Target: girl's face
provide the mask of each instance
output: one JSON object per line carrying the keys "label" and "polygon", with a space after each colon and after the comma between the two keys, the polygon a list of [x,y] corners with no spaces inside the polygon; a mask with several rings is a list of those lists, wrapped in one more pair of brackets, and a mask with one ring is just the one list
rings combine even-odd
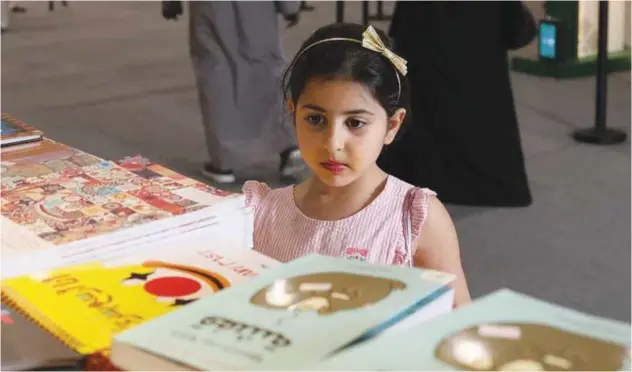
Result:
{"label": "girl's face", "polygon": [[290,102],[290,109],[295,111],[295,125],[298,143],[303,159],[317,177],[324,183],[330,186],[337,187],[348,185],[376,165],[376,161],[384,145],[392,142],[401,125],[406,113],[405,109],[399,109],[390,119],[384,109],[361,83],[351,81],[311,79],[306,85],[296,104]]}

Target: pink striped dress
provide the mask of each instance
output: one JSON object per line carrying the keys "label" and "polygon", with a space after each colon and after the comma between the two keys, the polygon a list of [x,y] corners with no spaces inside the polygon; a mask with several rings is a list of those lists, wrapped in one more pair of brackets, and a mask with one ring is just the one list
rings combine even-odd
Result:
{"label": "pink striped dress", "polygon": [[255,216],[254,229],[254,249],[281,262],[287,262],[310,253],[364,260],[371,263],[406,265],[412,265],[412,253],[410,248],[419,235],[427,215],[429,202],[435,193],[428,189],[418,188],[389,175],[384,189],[372,203],[354,215],[340,220],[332,221],[316,220],[305,216],[295,204],[292,186],[272,190],[266,184],[255,181],[247,181],[243,188],[247,206],[253,208]]}

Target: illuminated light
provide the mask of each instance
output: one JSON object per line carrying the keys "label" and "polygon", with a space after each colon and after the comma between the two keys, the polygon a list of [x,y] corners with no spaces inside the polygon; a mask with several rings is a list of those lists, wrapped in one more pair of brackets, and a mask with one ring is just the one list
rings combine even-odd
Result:
{"label": "illuminated light", "polygon": [[569,369],[572,367],[572,363],[568,359],[553,355],[548,355],[547,353],[543,359],[543,360],[546,364],[551,365],[557,367],[561,369]]}
{"label": "illuminated light", "polygon": [[478,329],[478,333],[483,337],[489,337],[507,339],[511,339],[515,340],[520,339],[521,335],[521,331],[519,327],[502,325],[481,325]]}
{"label": "illuminated light", "polygon": [[333,284],[329,283],[301,283],[299,289],[300,291],[305,292],[310,291],[321,292],[325,292],[331,290]]}
{"label": "illuminated light", "polygon": [[290,310],[295,311],[293,310],[302,311],[311,311],[309,310],[317,311],[321,309],[329,307],[329,303],[328,299],[321,297],[311,297],[300,302],[288,308]]}
{"label": "illuminated light", "polygon": [[266,298],[266,302],[271,305],[276,306],[284,307],[289,305],[293,303],[294,299],[293,295],[287,291],[287,282],[284,280],[277,280],[268,291],[267,290],[265,296]]}
{"label": "illuminated light", "polygon": [[476,370],[489,370],[493,365],[493,359],[484,346],[484,345],[479,342],[471,340],[457,340],[452,348],[454,358],[460,363]]}
{"label": "illuminated light", "polygon": [[350,296],[344,293],[334,292],[331,295],[332,298],[346,301],[350,300]]}
{"label": "illuminated light", "polygon": [[533,360],[525,359],[516,360],[503,364],[499,369],[499,371],[544,371],[543,365],[537,361]]}

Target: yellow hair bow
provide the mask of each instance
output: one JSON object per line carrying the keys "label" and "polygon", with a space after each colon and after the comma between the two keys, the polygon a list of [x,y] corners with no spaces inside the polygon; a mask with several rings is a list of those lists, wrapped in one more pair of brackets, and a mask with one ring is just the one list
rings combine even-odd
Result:
{"label": "yellow hair bow", "polygon": [[402,58],[394,53],[386,47],[374,28],[372,26],[368,26],[366,30],[363,32],[363,36],[362,45],[363,47],[379,53],[388,59],[400,73],[404,76],[407,74],[407,61]]}

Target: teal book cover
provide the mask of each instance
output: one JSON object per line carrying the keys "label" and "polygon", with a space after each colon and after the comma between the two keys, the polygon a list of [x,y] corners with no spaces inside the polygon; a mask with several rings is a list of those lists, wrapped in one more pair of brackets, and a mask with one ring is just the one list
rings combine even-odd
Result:
{"label": "teal book cover", "polygon": [[631,328],[629,324],[590,315],[539,300],[510,290],[504,289],[492,293],[460,309],[439,317],[430,322],[395,334],[379,336],[365,343],[338,354],[319,364],[308,366],[307,370],[347,370],[380,371],[389,370],[460,371],[607,371],[630,370],[629,352],[631,336]]}
{"label": "teal book cover", "polygon": [[269,270],[248,281],[115,336],[113,354],[117,343],[127,344],[160,357],[198,369],[229,370],[268,370],[295,369],[299,366],[318,362],[326,356],[369,332],[393,322],[397,317],[415,307],[420,308],[451,289],[447,285],[454,279],[452,275],[434,271],[388,265],[374,265],[359,261],[313,254]]}

